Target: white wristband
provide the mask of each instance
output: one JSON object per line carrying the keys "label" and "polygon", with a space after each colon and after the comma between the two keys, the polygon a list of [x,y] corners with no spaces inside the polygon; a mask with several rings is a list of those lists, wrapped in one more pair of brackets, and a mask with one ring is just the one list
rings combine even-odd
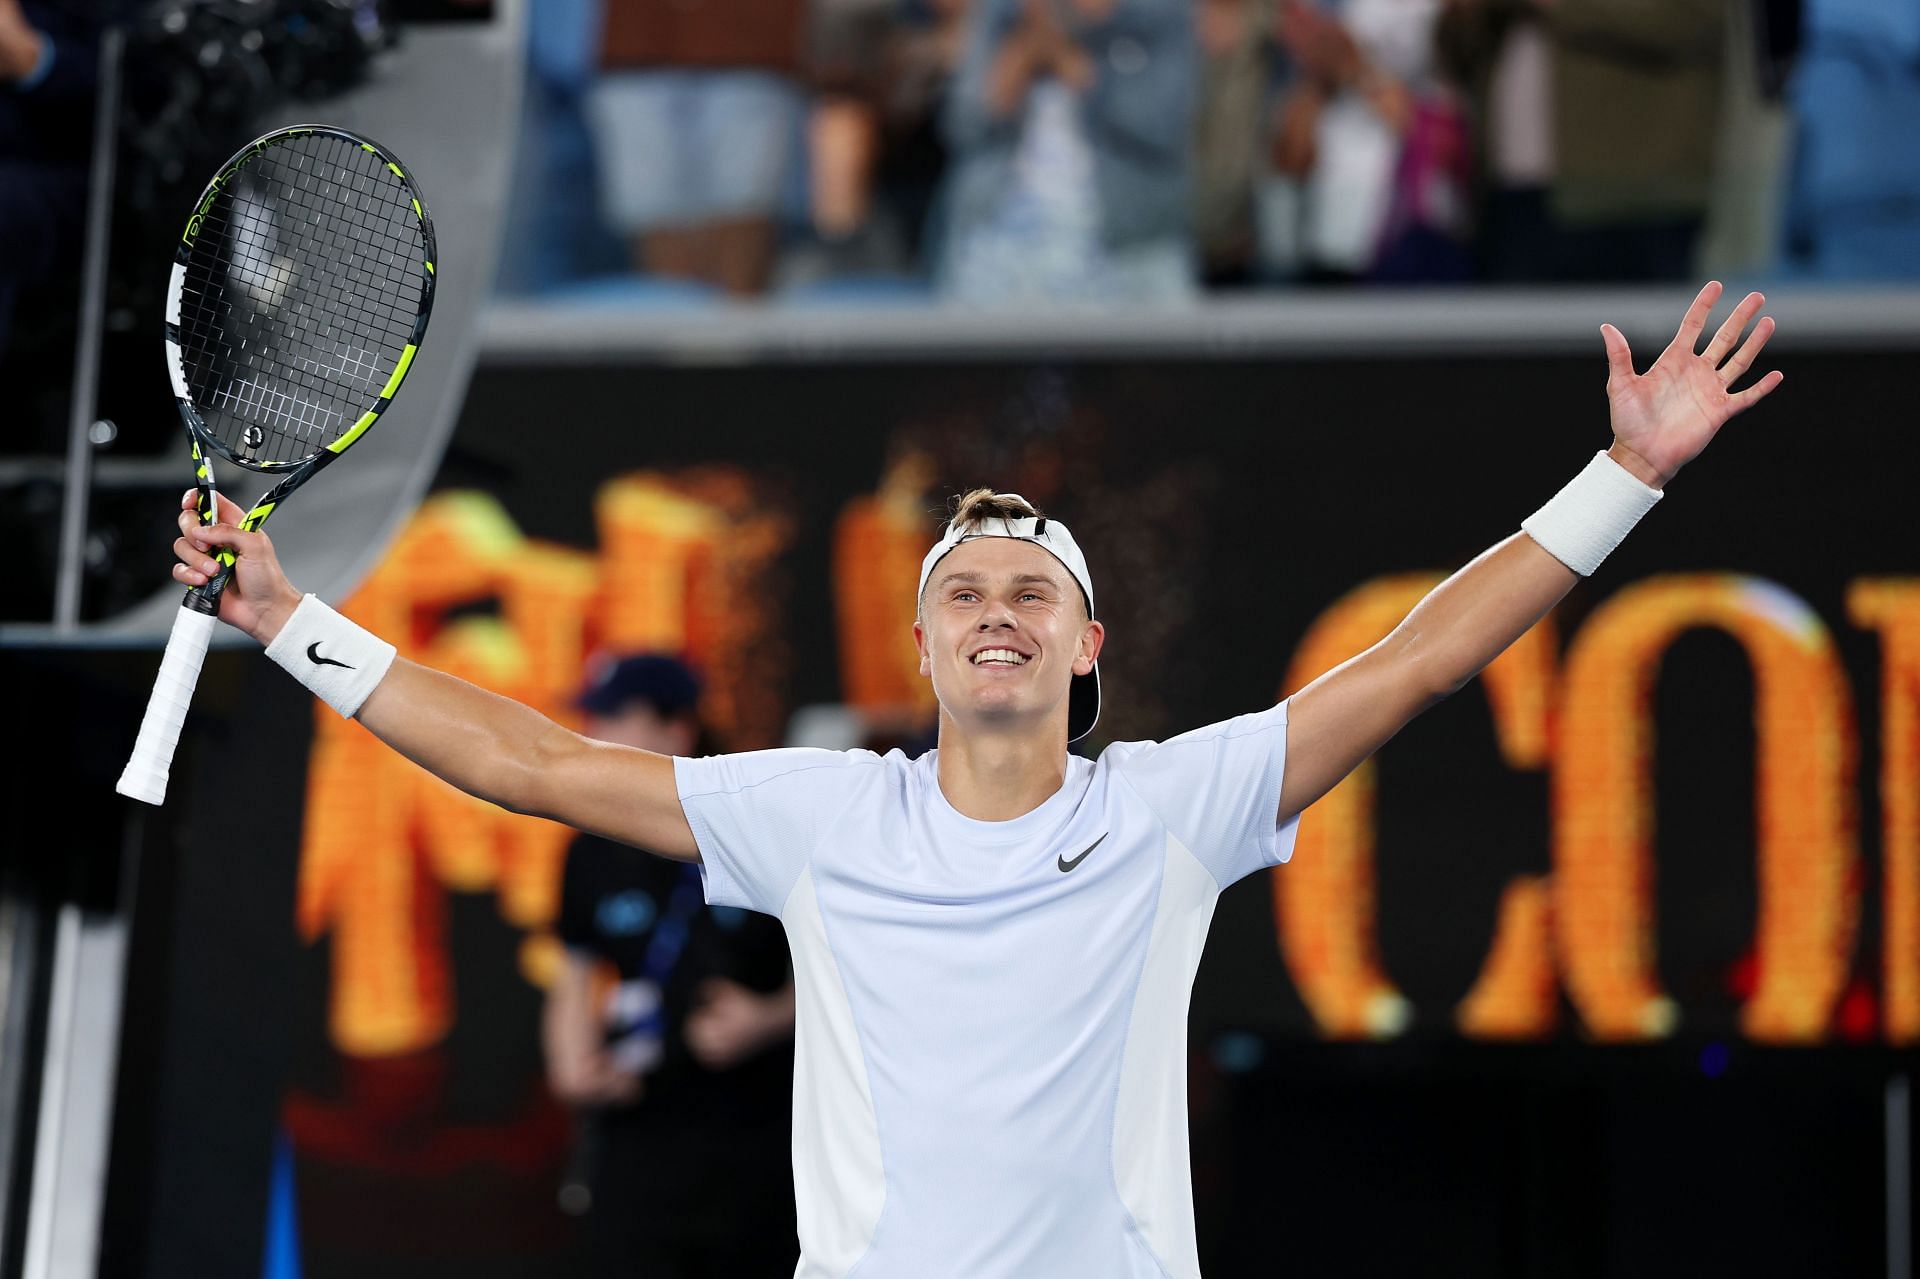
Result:
{"label": "white wristband", "polygon": [[390,668],[397,649],[341,615],[313,594],[307,594],[266,650],[267,655],[343,716],[352,718]]}
{"label": "white wristband", "polygon": [[1581,473],[1520,526],[1547,551],[1581,576],[1590,576],[1646,512],[1663,497],[1663,491],[1650,488],[1603,452],[1598,452]]}

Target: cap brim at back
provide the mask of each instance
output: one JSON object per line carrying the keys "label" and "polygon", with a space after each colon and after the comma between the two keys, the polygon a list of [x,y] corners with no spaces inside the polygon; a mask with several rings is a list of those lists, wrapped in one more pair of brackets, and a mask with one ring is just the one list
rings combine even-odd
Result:
{"label": "cap brim at back", "polygon": [[1101,702],[1101,691],[1097,661],[1089,675],[1073,677],[1069,692],[1069,718],[1068,722],[1069,744],[1076,742],[1090,733],[1098,721]]}

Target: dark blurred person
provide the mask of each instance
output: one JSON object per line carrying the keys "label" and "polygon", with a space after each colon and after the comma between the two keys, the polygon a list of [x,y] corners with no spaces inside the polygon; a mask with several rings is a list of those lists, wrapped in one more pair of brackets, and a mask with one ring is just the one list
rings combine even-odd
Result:
{"label": "dark blurred person", "polygon": [[971,0],[903,0],[888,62],[885,142],[880,179],[883,197],[898,216],[915,259],[926,264],[936,197],[951,157],[941,128],[944,110],[965,53]]}
{"label": "dark blurred person", "polygon": [[[777,919],[704,904],[698,866],[639,854],[629,847],[584,833],[568,848],[557,928],[567,954],[546,1001],[543,1035],[550,1084],[557,1097],[578,1109],[590,1191],[587,1274],[654,1279],[751,1279],[791,1275],[798,1255],[788,1148],[794,1004],[784,933]],[[689,756],[699,745],[698,680],[684,664],[669,656],[640,655],[605,664],[581,698],[590,737],[663,754]],[[610,968],[618,979],[608,992],[600,975]]]}
{"label": "dark blurred person", "polygon": [[1255,263],[1254,195],[1257,177],[1264,171],[1269,138],[1268,111],[1273,75],[1266,33],[1271,24],[1271,0],[1196,0],[1196,35],[1201,63],[1194,155],[1194,228],[1202,278],[1209,286],[1249,283]]}
{"label": "dark blurred person", "polygon": [[84,221],[94,98],[97,82],[98,34],[105,20],[100,6],[44,3],[40,0],[0,0],[0,246],[0,356],[9,346],[21,291],[76,278]]}
{"label": "dark blurred person", "polygon": [[[1263,203],[1265,241],[1274,252],[1270,265],[1314,283],[1371,280],[1426,282],[1456,280],[1467,276],[1466,224],[1470,173],[1465,107],[1441,75],[1432,45],[1439,0],[1347,0],[1323,6],[1310,0],[1279,0],[1275,33],[1286,53],[1291,75],[1279,109],[1272,154],[1274,170],[1298,184],[1292,209],[1275,196],[1286,192],[1285,182],[1275,183]],[[1292,227],[1271,225],[1291,217]]]}
{"label": "dark blurred person", "polygon": [[1687,276],[1707,211],[1713,177],[1725,49],[1725,0],[1665,0],[1658,4],[1595,0],[1447,0],[1438,37],[1449,62],[1474,92],[1482,124],[1484,168],[1480,248],[1483,275],[1498,281],[1579,281],[1670,280]]}
{"label": "dark blurred person", "polygon": [[1190,0],[982,0],[973,8],[973,35],[947,108],[946,131],[953,158],[945,195],[940,288],[952,300],[987,304],[1059,301],[1167,302],[1191,299],[1196,289],[1189,177],[1198,70]]}
{"label": "dark blurred person", "polygon": [[948,155],[938,127],[940,111],[962,51],[967,0],[813,0],[808,75],[817,95],[808,121],[810,240],[783,250],[780,283],[790,289],[864,290],[887,280],[917,283],[923,272],[927,221]]}
{"label": "dark blurred person", "polygon": [[601,48],[604,73],[589,97],[606,220],[630,239],[635,268],[650,274],[704,283],[741,297],[761,293],[770,279],[779,210],[799,147],[804,102],[799,83],[807,14],[807,0],[606,0]]}

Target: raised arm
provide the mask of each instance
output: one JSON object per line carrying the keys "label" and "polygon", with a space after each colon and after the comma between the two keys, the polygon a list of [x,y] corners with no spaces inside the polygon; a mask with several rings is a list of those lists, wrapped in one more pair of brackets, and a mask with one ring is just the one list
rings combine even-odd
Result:
{"label": "raised arm", "polygon": [[[1459,689],[1544,616],[1569,591],[1580,575],[1524,531],[1497,543],[1434,589],[1383,641],[1314,680],[1291,698],[1288,714],[1287,764],[1277,818],[1284,822],[1326,793],[1415,716]],[[1775,329],[1771,317],[1761,317],[1743,344],[1740,336],[1765,303],[1761,294],[1751,293],[1740,303],[1701,354],[1694,350],[1722,286],[1710,282],[1693,301],[1672,342],[1645,375],[1636,375],[1626,338],[1610,324],[1601,328],[1610,367],[1607,387],[1614,438],[1608,457],[1650,490],[1662,490],[1681,467],[1698,455],[1725,422],[1771,392],[1782,380],[1776,370],[1737,394],[1730,389],[1751,365]]]}
{"label": "raised arm", "polygon": [[[544,817],[678,860],[698,860],[698,849],[678,799],[671,757],[585,738],[527,706],[398,656],[354,716],[369,730],[403,755],[463,791],[515,811]],[[208,551],[230,546],[238,557],[233,581],[222,595],[220,617],[266,645],[274,642],[303,597],[287,580],[265,534],[236,529],[245,512],[221,496],[218,524],[204,528],[193,513],[194,493],[183,500],[174,577],[187,587],[203,584],[216,567]]]}

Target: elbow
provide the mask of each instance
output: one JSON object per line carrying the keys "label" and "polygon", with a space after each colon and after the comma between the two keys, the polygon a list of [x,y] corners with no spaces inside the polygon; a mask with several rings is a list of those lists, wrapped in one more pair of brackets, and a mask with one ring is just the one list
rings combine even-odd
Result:
{"label": "elbow", "polygon": [[1463,669],[1456,664],[1427,671],[1419,686],[1424,699],[1422,711],[1450,698],[1468,685],[1479,673],[1478,669]]}
{"label": "elbow", "polygon": [[1459,663],[1447,661],[1443,654],[1407,647],[1400,652],[1397,662],[1398,676],[1395,682],[1417,714],[1448,699],[1467,685],[1478,673],[1477,669],[1463,669]]}
{"label": "elbow", "polygon": [[579,734],[549,720],[528,742],[500,742],[496,751],[499,766],[496,783],[487,799],[515,814],[543,817],[553,817],[549,794],[551,781],[564,767],[565,761],[586,742]]}

